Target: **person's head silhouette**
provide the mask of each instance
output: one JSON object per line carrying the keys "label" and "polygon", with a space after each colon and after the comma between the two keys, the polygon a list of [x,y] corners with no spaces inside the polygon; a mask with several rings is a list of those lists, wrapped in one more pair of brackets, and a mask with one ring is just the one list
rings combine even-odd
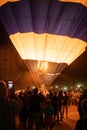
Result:
{"label": "person's head silhouette", "polygon": [[2,98],[7,96],[7,86],[5,81],[1,80],[0,81],[0,97]]}

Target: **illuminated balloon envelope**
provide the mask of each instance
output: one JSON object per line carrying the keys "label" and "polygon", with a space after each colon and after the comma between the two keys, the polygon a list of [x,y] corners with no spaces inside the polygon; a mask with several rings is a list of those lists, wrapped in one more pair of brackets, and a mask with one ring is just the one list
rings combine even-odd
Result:
{"label": "illuminated balloon envelope", "polygon": [[0,0],[0,6],[1,6],[8,2],[15,2],[20,0]]}
{"label": "illuminated balloon envelope", "polygon": [[21,0],[18,2],[16,2],[3,5],[0,10],[0,19],[8,34],[11,40],[21,57],[24,61],[28,68],[31,72],[33,76],[33,79],[41,84],[46,83],[44,84],[50,85],[67,66],[69,65],[78,57],[84,52],[87,45],[87,7],[86,9],[87,2],[85,1],[79,0],[79,2],[75,1],[75,3],[68,0],[69,3],[62,2],[57,0]]}
{"label": "illuminated balloon envelope", "polygon": [[80,3],[86,6],[87,6],[87,0],[60,0],[58,1],[67,2],[71,2]]}

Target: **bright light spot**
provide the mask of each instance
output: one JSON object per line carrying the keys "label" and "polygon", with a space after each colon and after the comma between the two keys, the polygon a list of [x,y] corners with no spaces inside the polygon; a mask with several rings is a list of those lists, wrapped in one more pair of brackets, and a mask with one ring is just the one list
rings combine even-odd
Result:
{"label": "bright light spot", "polygon": [[78,84],[77,87],[80,88],[80,84]]}
{"label": "bright light spot", "polygon": [[64,90],[67,90],[67,87],[64,87]]}
{"label": "bright light spot", "polygon": [[83,86],[83,84],[82,83],[78,83],[77,86],[79,88]]}
{"label": "bright light spot", "polygon": [[38,69],[40,70],[44,70],[42,71],[47,70],[48,66],[48,62],[44,61],[38,61]]}
{"label": "bright light spot", "polygon": [[56,90],[58,87],[59,86],[55,86]]}
{"label": "bright light spot", "polygon": [[35,89],[37,87],[33,86],[32,85],[32,89]]}

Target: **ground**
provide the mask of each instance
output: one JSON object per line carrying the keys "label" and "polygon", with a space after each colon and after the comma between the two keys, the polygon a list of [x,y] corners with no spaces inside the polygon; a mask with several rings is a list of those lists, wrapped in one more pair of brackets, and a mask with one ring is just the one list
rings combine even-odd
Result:
{"label": "ground", "polygon": [[[75,130],[76,121],[79,119],[79,115],[77,110],[77,106],[73,105],[70,105],[69,108],[68,118],[64,117],[62,122],[61,120],[59,123],[55,123],[55,124],[52,130]],[[17,124],[17,130],[28,130],[19,125],[19,120],[18,119],[16,120]],[[35,126],[34,129],[35,130]],[[43,130],[45,130],[44,128]]]}

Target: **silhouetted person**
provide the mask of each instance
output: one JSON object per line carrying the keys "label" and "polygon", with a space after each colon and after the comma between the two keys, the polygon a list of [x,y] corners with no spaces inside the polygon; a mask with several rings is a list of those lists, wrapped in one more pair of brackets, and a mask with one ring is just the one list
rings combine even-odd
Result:
{"label": "silhouetted person", "polygon": [[33,128],[33,124],[35,121],[36,125],[36,130],[40,130],[41,128],[41,102],[42,102],[41,98],[38,93],[38,89],[36,87],[33,91],[33,93],[30,98],[31,98],[30,102],[29,103],[29,125],[28,123],[29,130],[32,130]]}
{"label": "silhouetted person", "polygon": [[24,126],[24,128],[28,127],[26,126],[27,124],[28,114],[28,110],[26,105],[26,101],[27,93],[23,93],[23,96],[21,96],[21,93],[19,96],[22,101],[23,105],[22,109],[21,110],[19,115],[20,123],[20,124]]}
{"label": "silhouetted person", "polygon": [[46,103],[46,105],[43,112],[44,112],[45,118],[44,116],[45,120],[45,129],[47,130],[49,130],[47,129],[52,130],[53,125],[54,121],[53,123],[54,117],[53,118],[55,110],[54,107],[52,105],[51,100],[49,98]]}
{"label": "silhouetted person", "polygon": [[60,90],[58,96],[58,120],[62,121],[63,117],[62,108],[62,102],[63,96],[63,92],[64,91]]}
{"label": "silhouetted person", "polygon": [[67,119],[68,117],[68,109],[69,101],[69,97],[66,92],[65,90],[64,92],[62,101],[63,109],[63,118],[65,113],[66,117]]}
{"label": "silhouetted person", "polygon": [[85,99],[82,104],[82,108],[83,110],[84,116],[81,117],[76,123],[75,130],[87,130],[87,99]]}
{"label": "silhouetted person", "polygon": [[56,90],[51,98],[52,105],[54,109],[54,121],[59,121],[58,110],[58,96]]}
{"label": "silhouetted person", "polygon": [[84,89],[83,94],[80,96],[78,106],[78,110],[80,118],[84,116],[82,105],[83,100],[86,99],[87,99],[87,89]]}
{"label": "silhouetted person", "polygon": [[[17,98],[15,94],[13,95],[11,96],[13,96],[11,100],[8,94],[8,91],[7,86],[5,82],[5,81],[0,80],[0,130],[16,130],[16,125],[15,118],[16,112],[17,114],[19,109],[20,103]],[[14,100],[13,98],[14,96]]]}

